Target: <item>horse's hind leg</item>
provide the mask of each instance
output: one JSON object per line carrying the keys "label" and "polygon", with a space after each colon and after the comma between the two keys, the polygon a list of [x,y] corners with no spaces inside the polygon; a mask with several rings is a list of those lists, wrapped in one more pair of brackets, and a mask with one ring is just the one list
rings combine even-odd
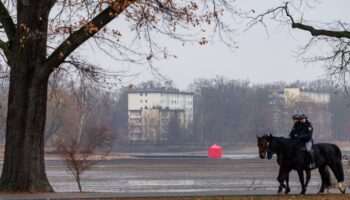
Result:
{"label": "horse's hind leg", "polygon": [[318,194],[324,193],[326,181],[327,181],[326,178],[327,178],[325,172],[326,168],[324,165],[323,167],[319,167],[319,170],[318,168],[321,178],[321,187],[318,193],[320,193]]}
{"label": "horse's hind leg", "polygon": [[304,176],[302,168],[301,170],[296,171],[298,172],[299,179],[301,186],[302,190],[300,194],[303,195],[305,194],[306,190],[304,183]]}
{"label": "horse's hind leg", "polygon": [[329,166],[334,174],[336,178],[338,183],[337,186],[339,190],[341,193],[345,193],[346,189],[343,184],[344,180],[344,173],[341,160],[342,159],[338,160],[331,164]]}

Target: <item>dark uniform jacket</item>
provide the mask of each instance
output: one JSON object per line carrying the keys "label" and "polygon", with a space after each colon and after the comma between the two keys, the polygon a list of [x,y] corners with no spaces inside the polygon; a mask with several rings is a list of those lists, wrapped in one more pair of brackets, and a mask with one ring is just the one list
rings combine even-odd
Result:
{"label": "dark uniform jacket", "polygon": [[301,125],[302,124],[298,121],[299,122],[295,122],[291,131],[289,135],[289,136],[291,139],[295,139],[298,138]]}
{"label": "dark uniform jacket", "polygon": [[312,141],[313,128],[311,123],[310,123],[307,119],[305,123],[300,123],[300,126],[298,130],[298,135],[297,139],[299,139],[304,142],[306,143],[310,141],[311,139]]}

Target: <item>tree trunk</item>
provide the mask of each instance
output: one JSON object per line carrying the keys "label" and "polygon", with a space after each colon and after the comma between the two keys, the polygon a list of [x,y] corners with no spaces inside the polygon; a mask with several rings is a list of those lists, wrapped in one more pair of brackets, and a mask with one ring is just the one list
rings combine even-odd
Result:
{"label": "tree trunk", "polygon": [[46,114],[48,81],[50,73],[45,73],[45,68],[42,64],[46,58],[48,7],[48,0],[40,0],[36,1],[17,1],[17,21],[18,25],[11,49],[11,55],[8,62],[11,68],[10,75],[10,82],[6,131],[5,155],[3,169],[0,180],[0,190],[11,191],[36,192],[46,192],[53,191],[48,181],[45,170],[44,155],[44,137]]}
{"label": "tree trunk", "polygon": [[82,190],[80,176],[79,170],[77,170],[77,174],[75,176],[79,191],[82,192]]}
{"label": "tree trunk", "polygon": [[25,81],[21,81],[15,74],[12,68],[11,72],[8,111],[6,133],[5,157],[2,175],[0,181],[1,190],[18,191],[41,192],[52,191],[45,172],[44,153],[44,134],[46,114],[47,87],[48,83],[48,78],[44,78],[39,80],[32,74],[21,76]]}

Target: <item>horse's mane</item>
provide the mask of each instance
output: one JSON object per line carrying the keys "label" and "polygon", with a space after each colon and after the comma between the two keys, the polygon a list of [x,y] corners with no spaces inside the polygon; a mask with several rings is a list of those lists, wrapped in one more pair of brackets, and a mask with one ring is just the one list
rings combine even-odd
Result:
{"label": "horse's mane", "polygon": [[270,139],[271,137],[273,141],[277,142],[277,143],[280,148],[284,153],[288,153],[289,154],[293,152],[297,149],[299,149],[300,144],[301,144],[299,140],[295,140],[290,138],[282,137],[272,136],[271,134]]}
{"label": "horse's mane", "polygon": [[271,139],[271,138],[280,142],[285,142],[290,143],[294,141],[293,139],[292,141],[292,139],[280,136],[274,136],[270,134],[271,135],[265,135],[263,136],[269,139]]}
{"label": "horse's mane", "polygon": [[272,138],[281,142],[292,142],[293,140],[292,139],[280,136],[281,137],[273,136],[272,137]]}

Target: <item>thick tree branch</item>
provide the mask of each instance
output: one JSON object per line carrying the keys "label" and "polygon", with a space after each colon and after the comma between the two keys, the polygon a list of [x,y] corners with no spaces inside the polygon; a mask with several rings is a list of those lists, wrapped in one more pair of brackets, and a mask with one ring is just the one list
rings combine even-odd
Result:
{"label": "thick tree branch", "polygon": [[65,41],[60,44],[57,48],[48,58],[44,64],[45,70],[44,68],[44,73],[50,73],[56,68],[76,49],[87,40],[95,35],[102,28],[118,16],[127,8],[137,0],[116,0],[109,6],[94,18],[78,30],[72,33]]}
{"label": "thick tree branch", "polygon": [[7,37],[9,41],[13,41],[12,40],[15,35],[16,28],[15,24],[12,19],[7,9],[1,1],[0,3],[0,22],[3,26],[5,30]]}
{"label": "thick tree branch", "polygon": [[282,7],[285,11],[288,18],[289,17],[291,21],[291,25],[293,29],[294,28],[310,32],[311,35],[314,36],[326,36],[336,38],[346,38],[350,39],[350,32],[345,30],[343,31],[334,31],[322,29],[317,29],[312,26],[301,23],[296,23],[294,19],[290,13],[289,12],[288,6],[288,2]]}
{"label": "thick tree branch", "polygon": [[292,28],[295,28],[307,31],[313,36],[325,36],[339,38],[346,38],[350,39],[350,32],[348,31],[333,31],[322,29],[316,29],[312,26],[307,25],[300,23],[292,23]]}

